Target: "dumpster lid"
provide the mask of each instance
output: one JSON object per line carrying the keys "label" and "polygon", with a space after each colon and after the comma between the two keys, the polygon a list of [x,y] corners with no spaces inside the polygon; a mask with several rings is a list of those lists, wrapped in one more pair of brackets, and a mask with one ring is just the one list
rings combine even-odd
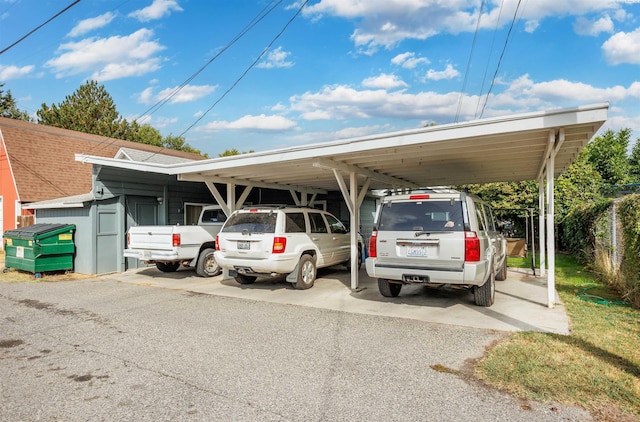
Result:
{"label": "dumpster lid", "polygon": [[39,223],[33,225],[22,228],[6,231],[5,230],[3,238],[9,236],[32,237],[41,234],[47,233],[58,230],[66,228],[75,229],[75,225],[71,224],[47,223]]}

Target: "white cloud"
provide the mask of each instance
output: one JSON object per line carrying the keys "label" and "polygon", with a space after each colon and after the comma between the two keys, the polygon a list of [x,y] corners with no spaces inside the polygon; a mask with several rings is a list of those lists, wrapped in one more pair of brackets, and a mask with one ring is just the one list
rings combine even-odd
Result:
{"label": "white cloud", "polygon": [[583,17],[578,17],[575,22],[573,28],[576,33],[580,35],[585,35],[596,36],[603,32],[609,33],[613,32],[614,27],[613,20],[607,15],[595,21],[589,20]]}
{"label": "white cloud", "polygon": [[[334,16],[357,22],[350,38],[362,53],[371,54],[381,47],[389,49],[406,39],[424,40],[440,33],[457,34],[461,32],[474,32],[478,21],[478,1],[452,0],[444,2],[439,0],[321,0],[303,10],[304,15],[316,20],[326,16]],[[544,18],[607,12],[618,14],[623,2],[619,0],[537,0],[533,2],[527,2],[526,7],[518,9],[518,16],[525,21],[525,31],[534,32]],[[493,30],[496,26],[503,27],[510,24],[520,0],[487,1],[480,22],[480,29]]]}
{"label": "white cloud", "polygon": [[407,52],[397,55],[390,60],[392,64],[401,66],[404,68],[411,69],[415,68],[419,64],[429,64],[429,60],[425,58],[420,58],[415,57],[415,53],[411,52]]}
{"label": "white cloud", "polygon": [[35,69],[35,66],[31,65],[20,67],[15,66],[11,65],[7,66],[0,65],[0,81],[5,81],[11,79],[15,79],[27,76],[30,73]]}
{"label": "white cloud", "polygon": [[274,50],[269,52],[265,60],[260,62],[257,66],[259,68],[271,69],[272,68],[289,68],[293,66],[293,62],[287,60],[287,58],[291,53],[282,50],[282,47],[279,47]]}
{"label": "white cloud", "polygon": [[108,12],[96,17],[83,20],[78,23],[66,36],[73,37],[83,35],[93,30],[101,28],[111,23],[116,16],[117,15],[111,12]]}
{"label": "white cloud", "polygon": [[[380,118],[391,118],[442,123],[453,122],[456,115],[461,94],[455,91],[441,93],[435,92],[426,92],[412,93],[401,91],[390,92],[385,90],[357,89],[343,85],[325,86],[319,92],[309,92],[290,98],[291,111],[299,113],[301,118],[308,120],[315,120],[319,118],[338,120]],[[483,116],[485,117],[537,110],[553,109],[591,103],[607,102],[636,101],[640,100],[640,82],[636,82],[626,87],[620,85],[602,88],[583,83],[559,79],[535,83],[527,74],[508,82],[502,82],[494,87],[494,92],[489,99]],[[486,97],[471,96],[463,97],[459,118],[460,121],[476,119],[480,113]]]}
{"label": "white cloud", "polygon": [[164,17],[165,16],[171,14],[172,11],[184,11],[179,5],[176,0],[154,0],[152,4],[142,9],[132,12],[127,16],[135,18],[142,22],[146,22]]}
{"label": "white cloud", "polygon": [[632,32],[627,33],[623,32],[619,32],[611,36],[602,46],[603,51],[606,59],[609,64],[617,65],[625,63],[640,64],[640,28],[638,28]]}
{"label": "white cloud", "polygon": [[[179,87],[166,88],[155,94],[153,94],[153,88],[149,87],[142,91],[138,98],[138,103],[149,104],[153,104],[157,102],[162,101],[170,96],[172,97],[167,101],[171,104],[187,103],[196,101],[214,92],[217,86],[207,85],[185,85],[182,89],[178,90]],[[171,96],[174,92],[175,92],[175,95]]]}
{"label": "white cloud", "polygon": [[372,126],[352,127],[346,128],[335,131],[321,132],[304,132],[287,138],[287,141],[292,141],[298,144],[306,144],[316,142],[321,142],[341,140],[366,136],[368,135],[382,133],[390,130],[388,125],[370,125]]}
{"label": "white cloud", "polygon": [[454,68],[451,64],[448,64],[444,70],[440,71],[436,71],[432,69],[429,69],[426,75],[426,79],[431,80],[441,80],[445,79],[448,80],[460,76],[459,71]]}
{"label": "white cloud", "polygon": [[395,75],[383,73],[377,76],[368,78],[362,81],[362,86],[369,88],[374,88],[392,89],[400,87],[405,87],[409,86]]}
{"label": "white cloud", "polygon": [[53,68],[57,78],[87,72],[92,72],[91,78],[99,81],[103,81],[132,76],[138,76],[160,69],[160,59],[153,56],[165,48],[157,42],[152,40],[153,31],[146,29],[141,29],[127,36],[115,36],[107,38],[89,38],[76,42],[62,44],[58,49],[62,54],[46,62],[45,66]]}
{"label": "white cloud", "polygon": [[199,132],[214,132],[224,130],[264,131],[287,131],[297,127],[295,122],[282,116],[276,115],[269,116],[262,114],[257,116],[251,115],[246,115],[234,121],[215,121],[195,129]]}

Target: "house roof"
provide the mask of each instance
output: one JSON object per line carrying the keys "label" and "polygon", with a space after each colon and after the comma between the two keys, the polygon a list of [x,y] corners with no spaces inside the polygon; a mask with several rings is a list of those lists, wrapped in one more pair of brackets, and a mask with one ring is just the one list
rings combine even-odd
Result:
{"label": "house roof", "polygon": [[4,144],[21,202],[25,203],[84,194],[92,190],[91,166],[83,165],[75,160],[75,154],[88,154],[100,157],[115,157],[123,147],[132,154],[144,153],[144,156],[136,156],[138,160],[167,163],[185,162],[204,159],[200,155],[153,146],[58,128],[7,118],[0,118],[0,141]]}
{"label": "house roof", "polygon": [[554,177],[560,175],[574,160],[580,151],[607,120],[608,103],[565,109],[534,112],[362,137],[304,146],[218,158],[184,164],[165,165],[152,163],[142,163],[81,155],[75,158],[82,162],[167,174],[177,174],[180,180],[219,182],[307,191],[320,190],[336,190],[341,184],[335,175],[343,178],[350,173],[359,174],[358,185],[367,184],[368,189],[402,188],[527,180],[539,180],[544,174],[548,158],[555,154],[552,171]]}

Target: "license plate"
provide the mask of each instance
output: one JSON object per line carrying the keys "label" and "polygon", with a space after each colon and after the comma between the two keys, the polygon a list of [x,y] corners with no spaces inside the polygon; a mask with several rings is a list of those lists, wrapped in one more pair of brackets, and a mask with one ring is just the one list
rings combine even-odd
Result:
{"label": "license plate", "polygon": [[427,248],[425,247],[407,247],[407,257],[427,257]]}
{"label": "license plate", "polygon": [[238,241],[237,244],[237,249],[240,250],[249,250],[250,248],[250,242],[248,241]]}
{"label": "license plate", "polygon": [[151,259],[151,255],[152,255],[151,251],[144,251],[140,254],[142,254],[142,259]]}

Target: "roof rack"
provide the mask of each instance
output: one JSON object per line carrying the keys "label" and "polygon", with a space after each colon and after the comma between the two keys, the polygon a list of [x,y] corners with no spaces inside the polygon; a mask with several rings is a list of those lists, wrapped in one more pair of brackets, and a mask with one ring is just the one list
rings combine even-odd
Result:
{"label": "roof rack", "polygon": [[384,192],[384,196],[401,195],[407,194],[424,193],[461,193],[460,191],[448,186],[436,186],[432,187],[410,188],[404,189],[400,189],[392,190],[388,189]]}

